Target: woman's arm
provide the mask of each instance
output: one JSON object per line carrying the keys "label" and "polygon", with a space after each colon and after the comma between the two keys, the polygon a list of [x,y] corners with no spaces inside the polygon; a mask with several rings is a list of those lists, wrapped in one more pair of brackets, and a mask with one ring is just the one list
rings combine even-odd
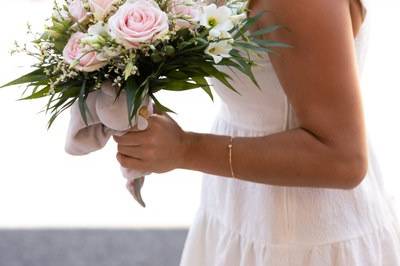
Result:
{"label": "woman's arm", "polygon": [[[276,185],[351,188],[357,185],[365,175],[367,166],[366,141],[359,81],[354,44],[354,38],[348,0],[331,1],[327,0],[300,0],[294,1],[271,0],[258,2],[268,2],[267,10],[273,11],[274,17],[280,19],[277,23],[289,26],[291,33],[283,31],[274,32],[269,37],[295,45],[293,49],[279,49],[280,56],[271,55],[271,62],[288,97],[294,108],[300,123],[300,128],[257,138],[240,137],[235,139],[232,152],[233,165],[236,176],[245,180]],[[230,138],[191,133],[192,144],[183,168],[194,169],[226,176],[230,175],[226,146]],[[270,23],[271,19],[263,22]]]}
{"label": "woman's arm", "polygon": [[[300,124],[300,128],[260,137],[236,137],[233,144],[232,160],[235,176],[241,179],[261,183],[288,186],[304,186],[351,189],[361,182],[367,171],[367,149],[362,104],[354,43],[354,36],[348,0],[333,1],[329,0],[271,0],[259,2],[268,10],[273,11],[275,17],[265,16],[264,24],[274,22],[289,26],[292,32],[278,31],[270,34],[270,38],[295,45],[292,49],[283,48],[279,50],[280,56],[271,55],[271,62],[286,93],[295,111]],[[130,159],[133,152],[124,146],[136,139],[137,143],[150,141],[145,135],[153,131],[152,136],[167,134],[169,126],[180,137],[173,139],[174,134],[169,134],[168,141],[174,144],[163,144],[159,137],[152,138],[152,146],[162,145],[169,152],[156,156],[156,149],[150,155],[167,160],[177,168],[191,169],[223,176],[230,176],[227,145],[230,137],[217,135],[190,132],[182,133],[178,127],[163,117],[156,116],[152,119],[149,132],[131,133],[131,141],[129,135],[116,139],[119,143],[120,152],[118,158],[124,166],[140,167],[139,161]],[[176,158],[172,153],[176,150]]]}

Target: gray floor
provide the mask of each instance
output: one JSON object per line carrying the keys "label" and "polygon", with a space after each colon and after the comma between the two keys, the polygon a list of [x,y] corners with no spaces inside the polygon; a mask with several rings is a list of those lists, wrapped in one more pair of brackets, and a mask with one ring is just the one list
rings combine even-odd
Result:
{"label": "gray floor", "polygon": [[0,266],[177,266],[179,261],[187,231],[183,229],[178,230],[71,230],[0,230]]}

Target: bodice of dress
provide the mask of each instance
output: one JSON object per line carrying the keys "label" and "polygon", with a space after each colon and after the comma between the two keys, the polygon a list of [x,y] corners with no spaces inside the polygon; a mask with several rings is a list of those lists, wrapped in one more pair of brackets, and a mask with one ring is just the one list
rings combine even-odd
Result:
{"label": "bodice of dress", "polygon": [[[275,244],[294,242],[321,244],[355,237],[370,231],[391,220],[386,204],[385,197],[382,193],[381,178],[375,157],[370,150],[368,175],[359,186],[352,190],[317,188],[272,186],[206,175],[204,179],[202,193],[202,206],[210,211],[224,224],[253,239]],[[237,71],[231,74],[233,87],[241,93],[241,96],[227,88],[217,80],[212,79],[211,84],[222,101],[217,115],[214,133],[219,134],[229,134],[239,136],[258,136],[276,133],[298,126],[297,118],[271,63],[269,54],[257,61],[261,64],[254,69],[254,74],[261,87],[260,91],[249,78]],[[367,43],[369,36],[370,19],[367,15],[355,39],[355,49],[361,79],[367,48]],[[255,228],[257,224],[263,225]]]}
{"label": "bodice of dress", "polygon": [[[262,89],[260,91],[247,76],[240,72],[235,70],[228,70],[227,72],[233,79],[232,83],[237,91],[240,91],[241,96],[228,89],[218,80],[212,79],[211,82],[215,91],[223,102],[219,114],[232,123],[240,126],[271,133],[298,126],[296,117],[271,63],[269,54],[265,54],[260,57],[253,56],[254,60],[259,64],[253,70],[255,76]],[[364,67],[364,63],[368,48],[368,40],[370,32],[370,15],[366,17],[354,41],[360,79]],[[366,9],[363,4],[363,10],[365,16]]]}

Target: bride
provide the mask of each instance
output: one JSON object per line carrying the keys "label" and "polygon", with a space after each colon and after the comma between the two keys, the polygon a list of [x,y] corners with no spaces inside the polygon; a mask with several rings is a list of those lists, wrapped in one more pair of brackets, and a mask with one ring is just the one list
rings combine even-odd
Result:
{"label": "bride", "polygon": [[181,260],[181,266],[281,266],[332,265],[355,266],[400,266],[400,237],[399,226],[383,188],[381,173],[365,127],[360,81],[370,27],[369,0],[265,0],[253,0],[248,4],[253,15],[261,10],[270,10],[258,25],[276,23],[288,26],[291,31],[279,30],[269,34],[269,38],[292,44],[294,48],[275,49],[280,55],[270,54],[262,58],[254,58],[260,65],[255,68],[255,75],[263,90],[258,90],[245,76],[235,72],[233,84],[242,95],[237,95],[216,80],[210,80],[222,101],[211,131],[207,134],[185,131],[168,115],[154,114],[149,119],[149,126],[145,131],[131,132],[115,139],[118,143],[117,158],[122,166],[145,171],[160,173],[179,168],[203,171],[201,202],[187,237]]}

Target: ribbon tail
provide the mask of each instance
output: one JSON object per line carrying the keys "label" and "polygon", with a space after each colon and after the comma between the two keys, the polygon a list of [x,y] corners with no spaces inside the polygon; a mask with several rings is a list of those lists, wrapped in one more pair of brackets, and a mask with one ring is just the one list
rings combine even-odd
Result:
{"label": "ribbon tail", "polygon": [[128,181],[128,183],[127,185],[130,192],[135,200],[144,208],[146,207],[146,205],[141,195],[141,190],[144,184],[145,176]]}

